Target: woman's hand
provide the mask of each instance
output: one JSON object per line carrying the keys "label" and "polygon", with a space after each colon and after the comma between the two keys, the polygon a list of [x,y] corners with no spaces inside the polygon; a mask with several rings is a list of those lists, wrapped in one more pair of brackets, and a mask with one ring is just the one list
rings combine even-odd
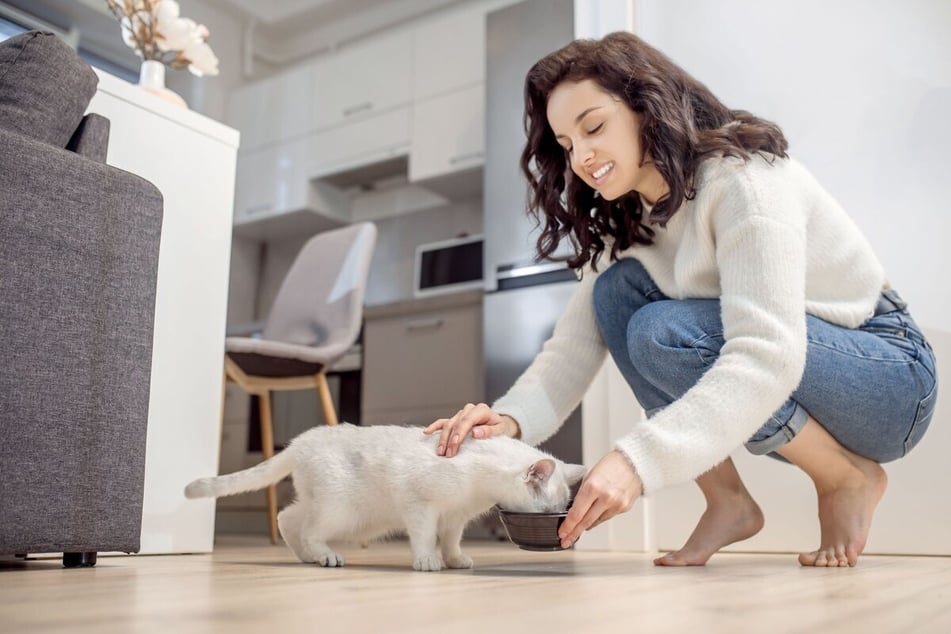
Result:
{"label": "woman's hand", "polygon": [[643,493],[643,484],[629,461],[620,451],[614,450],[605,455],[585,476],[566,517],[559,529],[559,535],[563,548],[569,548],[580,536],[583,532],[621,513],[629,511],[635,502]]}
{"label": "woman's hand", "polygon": [[484,403],[474,404],[469,403],[452,417],[437,420],[424,429],[423,433],[428,435],[440,431],[440,437],[437,451],[438,455],[449,457],[456,455],[463,440],[471,433],[472,437],[479,439],[488,438],[493,436],[506,435],[517,439],[520,435],[520,430],[517,422],[509,416],[499,415]]}

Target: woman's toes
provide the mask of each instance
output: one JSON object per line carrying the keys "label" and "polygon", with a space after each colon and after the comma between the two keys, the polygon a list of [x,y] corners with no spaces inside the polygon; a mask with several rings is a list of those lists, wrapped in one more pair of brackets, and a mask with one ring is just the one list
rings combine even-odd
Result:
{"label": "woman's toes", "polygon": [[687,561],[680,557],[675,553],[669,553],[655,559],[653,563],[658,566],[687,566]]}
{"label": "woman's toes", "polygon": [[848,553],[845,547],[840,548],[842,549],[837,549],[837,556],[840,567],[847,567],[854,566],[858,557],[851,557]]}
{"label": "woman's toes", "polygon": [[816,566],[818,557],[819,551],[814,551],[806,553],[801,553],[798,558],[800,565],[805,566]]}
{"label": "woman's toes", "polygon": [[847,562],[849,566],[856,566],[858,558],[861,551],[853,549],[847,548],[845,552]]}

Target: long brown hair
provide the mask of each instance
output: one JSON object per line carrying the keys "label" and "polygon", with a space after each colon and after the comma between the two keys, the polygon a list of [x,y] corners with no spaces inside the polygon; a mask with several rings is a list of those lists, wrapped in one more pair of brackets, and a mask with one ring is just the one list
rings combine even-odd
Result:
{"label": "long brown hair", "polygon": [[[543,228],[537,243],[538,258],[565,259],[571,268],[579,268],[589,261],[593,267],[605,248],[604,235],[614,238],[611,257],[635,244],[651,244],[654,234],[651,222],[664,227],[684,201],[695,197],[694,176],[701,161],[713,154],[749,159],[752,152],[785,157],[788,144],[779,126],[744,111],[727,109],[708,89],[663,54],[630,32],[615,32],[599,40],[579,39],[539,60],[527,73],[524,91],[525,106],[524,123],[528,139],[519,163],[530,185],[529,211]],[[561,82],[578,82],[587,79],[595,81],[603,90],[619,98],[641,116],[640,143],[644,156],[653,162],[669,188],[669,194],[659,199],[646,219],[639,195],[634,191],[614,201],[606,201],[572,172],[565,149],[557,143],[546,116],[548,97]],[[559,258],[551,257],[562,239],[570,239],[575,251],[575,257]]]}

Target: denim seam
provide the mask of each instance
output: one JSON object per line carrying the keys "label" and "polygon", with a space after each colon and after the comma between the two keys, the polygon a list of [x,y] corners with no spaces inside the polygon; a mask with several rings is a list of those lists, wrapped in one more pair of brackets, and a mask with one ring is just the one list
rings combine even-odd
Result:
{"label": "denim seam", "polygon": [[[780,422],[771,417],[770,420],[778,425],[778,430],[765,438],[747,441],[745,444],[748,450],[756,455],[761,455],[755,449],[766,446],[766,450],[761,453],[765,454],[774,452],[781,446],[793,440],[796,435],[790,424],[794,419],[808,417],[808,414],[801,405],[797,403],[792,413],[785,422]],[[781,442],[777,443],[779,432],[785,438],[785,442]]]}
{"label": "denim seam", "polygon": [[900,359],[888,358],[883,358],[875,356],[869,356],[860,354],[856,354],[828,344],[824,342],[809,340],[807,344],[822,347],[828,350],[851,357],[867,360],[905,365],[911,365],[917,362],[917,358]]}
{"label": "denim seam", "polygon": [[[707,366],[714,365],[706,359],[700,350],[706,346],[699,345],[705,341],[718,338],[722,340],[724,335],[721,333],[707,333],[692,341],[688,345],[688,347],[695,350],[702,363]],[[719,354],[719,352],[713,355],[714,363]]]}

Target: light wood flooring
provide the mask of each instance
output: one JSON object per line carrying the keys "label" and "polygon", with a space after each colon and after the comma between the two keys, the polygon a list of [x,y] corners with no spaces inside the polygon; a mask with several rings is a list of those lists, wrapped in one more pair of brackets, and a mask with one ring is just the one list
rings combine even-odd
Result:
{"label": "light wood flooring", "polygon": [[707,632],[951,633],[951,558],[865,556],[854,569],[802,569],[793,555],[719,554],[702,568],[670,569],[654,567],[646,554],[577,552],[529,553],[502,542],[470,541],[463,545],[476,562],[472,570],[425,573],[413,571],[406,541],[340,548],[348,560],[345,569],[325,569],[299,563],[284,546],[270,546],[264,537],[220,536],[213,555],[100,557],[96,569],[63,569],[58,560],[0,561],[0,632],[22,634],[38,632],[92,634],[160,632],[164,634],[216,632],[282,634],[383,633],[424,632],[502,634]]}

